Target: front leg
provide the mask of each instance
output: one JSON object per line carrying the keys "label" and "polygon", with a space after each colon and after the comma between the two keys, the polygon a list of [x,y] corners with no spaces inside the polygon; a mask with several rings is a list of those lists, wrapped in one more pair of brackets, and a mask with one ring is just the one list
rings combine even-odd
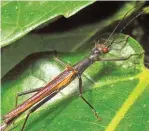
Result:
{"label": "front leg", "polygon": [[135,55],[139,55],[137,54],[132,54],[127,57],[114,58],[98,58],[97,62],[98,61],[120,61],[127,60],[131,57]]}

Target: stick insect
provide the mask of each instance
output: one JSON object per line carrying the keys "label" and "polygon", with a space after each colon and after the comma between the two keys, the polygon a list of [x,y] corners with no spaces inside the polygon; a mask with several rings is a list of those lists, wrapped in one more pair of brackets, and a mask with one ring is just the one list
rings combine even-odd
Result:
{"label": "stick insect", "polygon": [[[137,7],[139,5],[137,5],[126,13],[123,18],[119,23],[114,29],[113,31],[105,42],[106,43],[100,43],[96,42],[95,45],[95,46],[90,52],[88,56],[74,65],[75,66],[65,65],[56,55],[54,59],[61,64],[66,66],[66,69],[51,81],[45,86],[40,88],[26,91],[19,93],[18,94],[16,98],[16,108],[11,111],[2,117],[4,124],[1,125],[0,129],[3,131],[10,125],[22,114],[27,110],[28,110],[26,117],[21,129],[19,130],[23,131],[26,129],[25,128],[27,121],[32,113],[34,112],[44,104],[52,98],[64,88],[69,84],[76,78],[78,78],[79,82],[79,95],[82,100],[86,103],[93,113],[96,118],[96,119],[100,121],[101,119],[98,115],[97,111],[95,109],[86,99],[83,95],[82,84],[82,78],[81,76],[84,71],[93,64],[97,61],[120,61],[127,60],[134,55],[139,55],[137,54],[132,54],[127,57],[115,58],[107,59],[109,58],[101,58],[100,56],[109,52],[111,46],[115,40],[119,35],[119,32],[116,36],[109,45],[107,44],[111,37],[119,26],[123,20],[127,15],[130,11]],[[21,104],[19,105],[18,106],[17,101],[19,96],[22,96],[33,92],[36,93]],[[143,10],[142,12],[138,14],[135,18],[139,16],[145,12]],[[128,24],[120,31],[121,32],[130,24]],[[134,20],[134,18],[129,22],[129,23]]]}

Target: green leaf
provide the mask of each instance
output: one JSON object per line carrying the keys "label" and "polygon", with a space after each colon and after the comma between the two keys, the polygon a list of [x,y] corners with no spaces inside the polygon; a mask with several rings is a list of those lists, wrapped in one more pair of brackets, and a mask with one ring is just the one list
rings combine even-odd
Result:
{"label": "green leaf", "polygon": [[9,1],[5,2],[2,2],[2,39],[1,46],[3,47],[13,42],[17,39],[23,36],[29,32],[43,23],[44,23],[47,21],[52,20],[57,17],[61,15],[62,15],[67,18],[71,16],[86,6],[94,2],[94,1],[49,1]]}
{"label": "green leaf", "polygon": [[[126,129],[130,131],[138,130],[147,130],[149,118],[148,117],[149,113],[148,108],[149,76],[149,72],[143,65],[143,57],[142,53],[143,51],[139,44],[132,38],[130,37],[125,45],[125,41],[128,36],[120,35],[118,39],[113,44],[111,48],[114,48],[105,56],[101,56],[104,57],[110,58],[117,57],[126,57],[132,54],[138,53],[127,60],[116,62],[117,61],[109,62],[97,62],[87,69],[82,76],[83,80],[84,97],[94,106],[102,120],[103,121],[97,121],[88,105],[85,104],[78,95],[78,79],[75,80],[57,95],[34,113],[32,114],[27,122],[25,129],[29,131],[42,130],[46,131],[53,130],[86,130],[90,131],[95,130],[101,130],[113,131],[118,130],[122,131]],[[51,52],[39,53],[29,56],[10,72],[2,79],[2,116],[14,108],[15,104],[15,97],[17,93],[23,91],[44,86],[47,82],[51,80],[61,72],[64,68],[58,63],[53,60],[53,55]],[[88,50],[80,53],[59,53],[58,56],[64,61],[70,64],[74,64],[82,59],[88,54]],[[25,118],[25,114],[17,119],[14,126],[10,126],[15,130],[20,130]],[[32,95],[32,94],[20,97],[18,102],[21,103]],[[120,41],[123,48],[118,50]]]}
{"label": "green leaf", "polygon": [[[113,23],[117,21],[122,19],[125,14],[136,5],[136,2],[130,2],[125,4],[118,10],[112,15],[109,15],[111,16],[105,18],[105,17],[98,21],[87,24],[83,24],[78,26],[74,28],[66,29],[59,31],[56,27],[54,31],[54,32],[47,34],[42,35],[40,34],[32,34],[30,33],[25,36],[21,39],[6,47],[2,48],[1,60],[2,66],[2,70],[1,75],[3,76],[14,67],[21,61],[27,57],[29,55],[36,52],[40,52],[57,50],[59,52],[73,52],[80,49],[81,48],[91,43],[97,35],[101,35],[101,32],[107,27]],[[79,24],[79,20],[83,18],[82,17],[76,18],[75,16],[73,17]],[[66,26],[67,28],[67,24],[62,25],[65,27]],[[1,11],[4,11],[3,7]],[[100,9],[102,13],[102,9],[98,8]],[[100,1],[98,4],[100,5]],[[73,27],[73,23],[71,26]]]}
{"label": "green leaf", "polygon": [[148,6],[143,9],[146,14],[149,14],[149,7]]}

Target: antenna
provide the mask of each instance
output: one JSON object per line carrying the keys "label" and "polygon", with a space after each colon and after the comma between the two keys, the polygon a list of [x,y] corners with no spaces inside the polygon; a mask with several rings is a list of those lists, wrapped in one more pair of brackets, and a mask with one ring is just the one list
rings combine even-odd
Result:
{"label": "antenna", "polygon": [[[110,35],[104,44],[108,42],[117,29],[126,17],[128,14],[129,13],[134,9],[140,5],[143,5],[145,3],[140,3],[138,4],[132,8],[125,14],[121,20],[120,22],[119,20],[119,22]],[[121,33],[133,20],[142,14],[143,13],[140,14],[139,12],[139,15],[135,17],[129,22],[127,24],[120,32]],[[114,42],[113,40],[111,43]],[[118,36],[117,34],[116,38]],[[109,44],[108,48],[110,46]],[[114,40],[115,40],[115,39],[114,38]]]}
{"label": "antenna", "polygon": [[120,34],[121,32],[125,30],[128,25],[138,17],[148,10],[149,10],[149,9],[145,9],[147,10],[144,10],[131,19],[120,31],[115,37],[109,45],[108,47],[112,45],[112,44]]}

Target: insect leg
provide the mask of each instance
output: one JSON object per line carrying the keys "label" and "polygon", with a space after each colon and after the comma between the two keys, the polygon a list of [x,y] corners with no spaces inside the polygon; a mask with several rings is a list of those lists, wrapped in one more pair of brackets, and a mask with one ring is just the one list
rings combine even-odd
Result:
{"label": "insect leg", "polygon": [[54,51],[54,58],[53,59],[61,65],[65,67],[69,67],[68,68],[73,66],[69,64],[64,61],[58,57],[57,52],[58,51]]}
{"label": "insect leg", "polygon": [[[25,91],[18,93],[17,94],[15,100],[15,107],[17,107],[18,103],[18,98],[21,96],[25,95],[39,91],[41,88],[44,88],[42,87],[34,89],[26,91]],[[13,121],[12,123],[13,125],[15,121]]]}
{"label": "insect leg", "polygon": [[56,55],[53,59],[61,65],[65,67],[67,66],[67,64],[59,58],[58,58]]}
{"label": "insect leg", "polygon": [[123,49],[126,45],[128,41],[129,37],[130,36],[126,36],[126,39],[125,40],[117,41],[112,41],[115,43],[120,43],[125,41],[124,45],[119,49],[113,48],[111,49],[114,50],[119,50]]}
{"label": "insect leg", "polygon": [[30,90],[25,91],[18,93],[17,93],[15,101],[17,101],[15,103],[15,107],[17,107],[18,103],[18,98],[21,96],[32,93],[33,93],[38,91],[42,88],[44,87],[39,87],[41,88],[38,88]]}
{"label": "insect leg", "polygon": [[66,62],[65,62],[58,57],[57,52],[55,49],[54,54],[54,58],[53,59],[61,65],[65,67],[67,66]]}
{"label": "insect leg", "polygon": [[135,55],[140,55],[138,54],[132,54],[127,57],[115,58],[109,58],[111,59],[107,58],[100,58],[96,61],[121,61],[126,60]]}
{"label": "insect leg", "polygon": [[21,130],[22,131],[24,130],[26,123],[28,119],[32,112],[33,113],[34,112],[39,108],[53,97],[59,92],[61,91],[59,90],[57,90],[55,91],[44,99],[42,100],[37,104],[28,111],[30,112],[28,112],[22,127]]}
{"label": "insect leg", "polygon": [[82,79],[80,75],[78,75],[79,81],[79,92],[80,94],[79,95],[82,99],[91,109],[94,115],[97,119],[97,120],[101,120],[101,119],[98,115],[94,107],[83,97],[82,92],[82,88],[83,90],[82,85]]}

